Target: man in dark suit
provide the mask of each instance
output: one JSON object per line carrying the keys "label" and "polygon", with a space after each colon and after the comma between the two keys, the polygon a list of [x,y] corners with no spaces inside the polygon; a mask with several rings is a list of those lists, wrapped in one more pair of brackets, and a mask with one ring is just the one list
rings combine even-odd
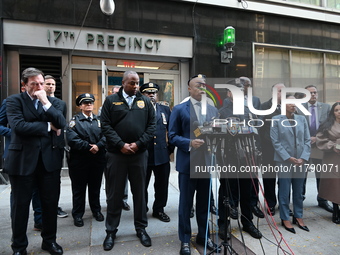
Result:
{"label": "man in dark suit", "polygon": [[168,125],[171,112],[169,107],[161,104],[157,103],[157,94],[159,90],[159,86],[157,84],[149,82],[142,85],[140,89],[143,95],[149,97],[155,109],[156,121],[156,131],[153,138],[148,145],[148,165],[147,169],[145,193],[146,195],[146,204],[148,204],[148,193],[147,191],[152,172],[154,173],[155,182],[154,180],[155,200],[152,207],[153,211],[152,216],[164,222],[170,222],[170,218],[164,211],[164,207],[166,206],[168,197],[168,192],[170,169],[170,160],[169,156],[174,150],[174,146],[167,143],[167,139]]}
{"label": "man in dark suit", "polygon": [[[209,236],[209,231],[207,231],[207,225],[210,183],[210,177],[199,178],[191,176],[195,171],[195,166],[209,166],[207,149],[204,140],[196,138],[194,131],[197,129],[197,122],[201,125],[206,121],[211,121],[213,118],[218,116],[218,112],[216,108],[208,104],[202,105],[202,95],[205,94],[205,79],[203,75],[198,75],[191,78],[188,82],[188,88],[191,98],[187,101],[174,107],[170,117],[169,132],[169,142],[178,148],[176,160],[176,169],[179,173],[179,187],[180,193],[178,226],[179,238],[181,242],[180,254],[185,255],[190,254],[191,224],[190,226],[190,213],[193,203],[193,198],[196,190],[196,216],[198,227],[198,233],[196,237],[196,243],[203,246],[207,245],[207,249],[220,251],[216,244],[212,242]],[[206,115],[201,113],[206,106]]]}
{"label": "man in dark suit", "polygon": [[43,86],[44,84],[44,75],[40,70],[33,68],[28,68],[23,71],[21,82],[25,86],[26,92],[8,97],[6,106],[9,124],[12,130],[11,138],[11,142],[6,160],[4,169],[9,175],[10,183],[11,181],[13,203],[11,215],[12,221],[13,240],[12,247],[15,255],[23,254],[27,254],[26,250],[28,243],[26,233],[29,211],[29,206],[32,196],[33,189],[37,184],[41,196],[43,228],[41,235],[43,239],[41,248],[52,254],[63,254],[62,247],[56,243],[57,221],[57,211],[60,188],[60,181],[61,157],[56,138],[66,123],[58,101],[47,96]]}
{"label": "man in dark suit", "polygon": [[[325,121],[330,111],[331,106],[325,103],[318,102],[318,93],[317,89],[315,85],[309,85],[304,88],[311,92],[311,99],[306,103],[301,104],[313,115],[307,116],[305,115],[309,127],[311,140],[311,154],[309,162],[310,164],[314,164],[316,166],[321,166],[322,162],[323,153],[317,148],[315,144],[316,140],[316,133],[318,128],[321,123]],[[333,208],[328,204],[328,201],[318,196],[317,195],[318,206],[324,209],[329,212],[333,212]],[[315,171],[317,190],[319,191],[320,176],[320,172]],[[306,189],[306,179],[305,181],[303,195],[305,195]],[[297,113],[304,115],[298,108]]]}
{"label": "man in dark suit", "polygon": [[[276,164],[274,160],[274,150],[272,142],[270,135],[271,122],[270,120],[275,116],[281,114],[281,90],[286,86],[282,83],[277,83],[272,86],[272,91],[275,87],[277,90],[277,106],[274,112],[269,115],[261,116],[261,118],[264,122],[263,126],[260,128],[259,132],[261,140],[262,156],[262,164],[265,166],[275,166]],[[275,193],[276,187],[276,172],[265,172],[262,174],[263,178],[264,192],[264,196],[268,204],[267,213],[273,215],[275,214],[275,207],[277,203],[276,192]],[[271,108],[273,103],[273,99],[272,98],[265,102],[261,106],[261,110],[267,110]]]}

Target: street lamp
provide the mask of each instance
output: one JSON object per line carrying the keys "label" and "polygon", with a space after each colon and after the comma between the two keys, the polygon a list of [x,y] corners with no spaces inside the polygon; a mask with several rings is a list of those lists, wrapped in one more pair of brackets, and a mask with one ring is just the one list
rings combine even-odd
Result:
{"label": "street lamp", "polygon": [[223,42],[224,46],[224,50],[221,51],[221,62],[224,63],[230,63],[232,58],[233,49],[231,48],[235,46],[235,29],[231,26],[229,26],[224,29]]}
{"label": "street lamp", "polygon": [[102,12],[106,15],[112,15],[115,9],[115,4],[113,0],[100,0],[100,7]]}

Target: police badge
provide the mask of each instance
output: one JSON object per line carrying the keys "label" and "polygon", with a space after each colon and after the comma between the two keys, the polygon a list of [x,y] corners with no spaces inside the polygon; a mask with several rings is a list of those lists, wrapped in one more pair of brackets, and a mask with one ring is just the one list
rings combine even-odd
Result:
{"label": "police badge", "polygon": [[235,117],[229,117],[231,118],[227,118],[227,129],[230,135],[235,136],[239,133],[239,119]]}
{"label": "police badge", "polygon": [[143,100],[139,100],[138,102],[137,100],[137,106],[142,109],[143,108],[145,107],[145,102]]}

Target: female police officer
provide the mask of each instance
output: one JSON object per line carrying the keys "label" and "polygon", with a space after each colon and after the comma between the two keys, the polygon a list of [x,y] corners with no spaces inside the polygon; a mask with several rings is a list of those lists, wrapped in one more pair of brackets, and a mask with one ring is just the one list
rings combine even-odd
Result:
{"label": "female police officer", "polygon": [[68,162],[70,179],[71,178],[73,198],[73,204],[72,215],[74,219],[74,225],[81,228],[84,224],[82,217],[83,217],[85,210],[85,203],[86,189],[88,186],[88,194],[89,204],[94,218],[98,221],[103,221],[105,216],[101,213],[100,198],[100,190],[104,168],[106,164],[105,153],[105,148],[106,138],[102,135],[100,121],[98,117],[93,114],[93,104],[95,100],[94,95],[87,93],[78,96],[76,100],[76,105],[80,107],[81,112],[73,117],[70,122],[66,134],[67,140],[70,147],[70,157]]}

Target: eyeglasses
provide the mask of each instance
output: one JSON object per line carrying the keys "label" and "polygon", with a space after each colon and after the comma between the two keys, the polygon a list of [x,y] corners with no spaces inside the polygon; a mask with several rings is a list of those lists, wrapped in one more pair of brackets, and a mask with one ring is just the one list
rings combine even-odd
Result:
{"label": "eyeglasses", "polygon": [[190,82],[190,81],[195,78],[201,78],[206,79],[206,76],[202,74],[197,74],[199,75],[196,75],[192,77],[188,80],[188,86]]}

